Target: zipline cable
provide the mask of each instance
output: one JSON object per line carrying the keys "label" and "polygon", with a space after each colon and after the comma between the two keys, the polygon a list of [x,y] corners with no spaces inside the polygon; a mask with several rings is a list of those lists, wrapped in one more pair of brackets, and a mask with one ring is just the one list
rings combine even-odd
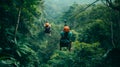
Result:
{"label": "zipline cable", "polygon": [[99,1],[100,0],[97,0],[95,1],[84,8],[74,15],[69,18],[72,18],[76,16],[80,13],[84,11],[94,4],[95,3]]}

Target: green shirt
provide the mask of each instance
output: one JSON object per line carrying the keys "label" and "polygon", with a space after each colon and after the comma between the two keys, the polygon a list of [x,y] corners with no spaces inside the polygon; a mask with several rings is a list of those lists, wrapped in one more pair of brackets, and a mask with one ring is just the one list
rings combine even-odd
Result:
{"label": "green shirt", "polygon": [[72,34],[71,30],[70,32],[66,32],[62,31],[60,34],[61,36],[61,42],[65,42],[64,43],[72,41],[71,40]]}

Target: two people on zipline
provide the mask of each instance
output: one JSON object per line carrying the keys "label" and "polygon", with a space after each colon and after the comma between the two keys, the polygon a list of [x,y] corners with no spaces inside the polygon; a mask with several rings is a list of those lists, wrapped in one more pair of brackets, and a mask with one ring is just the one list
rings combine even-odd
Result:
{"label": "two people on zipline", "polygon": [[[65,22],[65,26],[64,24],[63,32],[62,30],[60,34],[61,35],[60,42],[59,47],[60,45],[60,49],[61,51],[62,47],[67,47],[70,52],[71,48],[71,42],[72,32],[70,31],[70,27],[66,24],[66,20]],[[44,25],[45,29],[44,32],[50,34],[51,34],[51,26],[47,21]]]}

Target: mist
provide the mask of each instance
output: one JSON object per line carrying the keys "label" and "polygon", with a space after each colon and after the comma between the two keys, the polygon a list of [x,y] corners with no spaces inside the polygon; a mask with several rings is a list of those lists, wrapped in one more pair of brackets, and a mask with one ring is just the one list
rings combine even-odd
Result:
{"label": "mist", "polygon": [[58,18],[58,16],[59,18],[61,14],[69,9],[70,6],[75,3],[78,4],[82,5],[85,4],[90,4],[94,2],[95,1],[97,0],[43,0],[45,1],[44,6],[45,6],[44,10],[45,8],[46,18],[50,19],[48,20],[53,20]]}

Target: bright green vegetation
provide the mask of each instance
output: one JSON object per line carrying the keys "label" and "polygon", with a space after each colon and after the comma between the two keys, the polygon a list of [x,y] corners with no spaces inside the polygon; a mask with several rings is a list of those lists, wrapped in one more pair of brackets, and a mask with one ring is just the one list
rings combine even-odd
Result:
{"label": "bright green vegetation", "polygon": [[[68,10],[59,14],[59,16],[55,17],[54,17],[50,20],[51,16],[50,16],[46,15],[47,12],[44,12],[45,9],[43,0],[0,0],[0,67],[119,67],[120,57],[119,53],[120,51],[120,18],[120,1],[118,0],[113,0],[113,2],[109,3],[109,0],[105,0],[109,5],[109,7],[103,4],[93,4],[88,8],[84,10],[83,9],[88,6],[86,5],[82,5],[74,3],[74,4],[70,6]],[[60,32],[62,31],[64,25],[63,20],[65,19],[67,20],[67,24],[71,27],[71,31],[73,32],[72,43],[72,50],[70,53],[65,47],[61,52],[59,49]],[[44,29],[43,25],[45,21],[45,20],[49,19],[48,22],[50,22],[52,26],[52,36],[50,36],[46,34],[43,33]],[[49,14],[53,12],[55,10],[51,11],[52,12],[48,12]],[[52,8],[47,8],[48,11]]]}

